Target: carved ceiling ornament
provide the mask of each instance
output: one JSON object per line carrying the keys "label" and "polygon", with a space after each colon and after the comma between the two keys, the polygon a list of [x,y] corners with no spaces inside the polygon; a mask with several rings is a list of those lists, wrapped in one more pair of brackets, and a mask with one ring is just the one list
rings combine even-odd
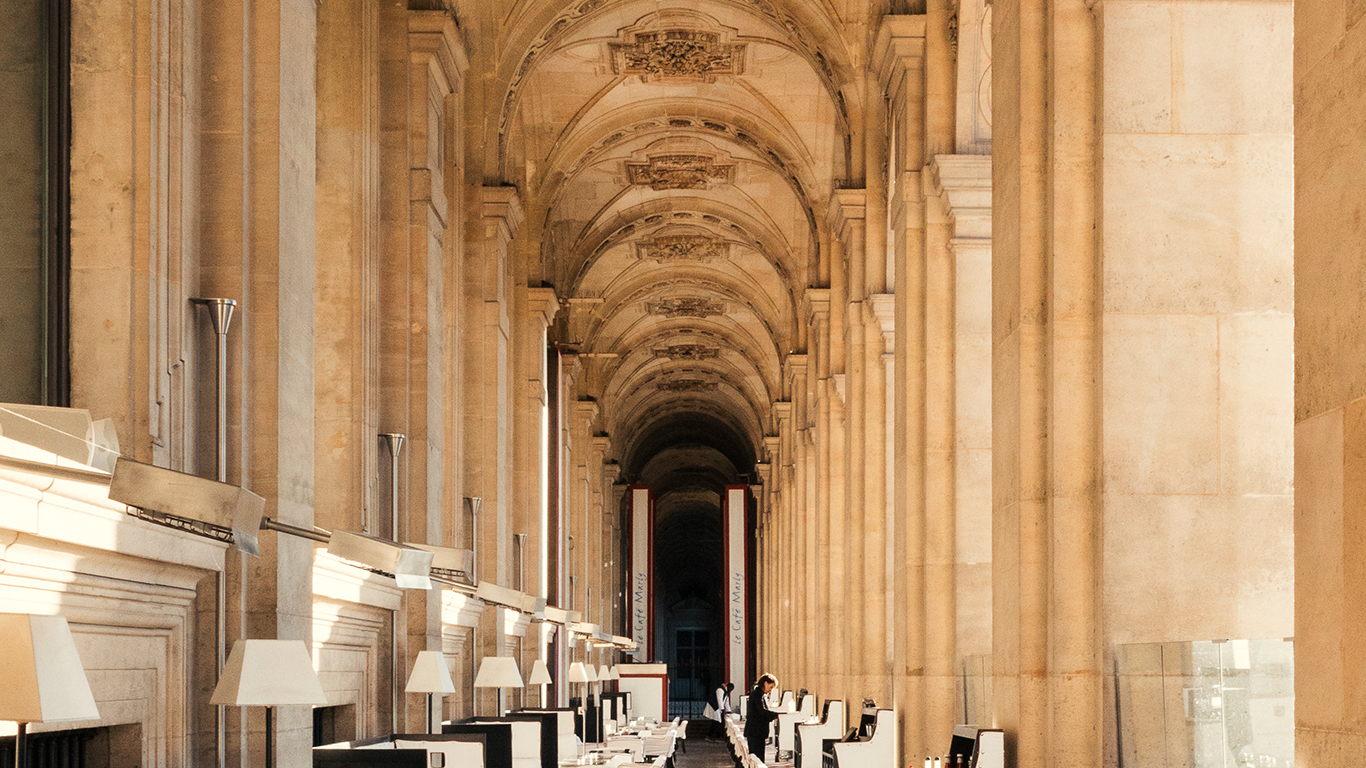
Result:
{"label": "carved ceiling ornament", "polygon": [[718,238],[696,234],[659,235],[636,244],[636,255],[639,260],[671,261],[688,260],[706,261],[727,258],[729,250],[725,241]]}
{"label": "carved ceiling ornament", "polygon": [[613,71],[620,75],[642,75],[649,79],[685,77],[711,79],[718,75],[738,75],[743,73],[745,44],[722,43],[718,34],[704,31],[681,29],[663,30],[637,33],[630,44],[611,43]]}
{"label": "carved ceiling ornament", "polygon": [[719,348],[698,344],[676,344],[660,348],[654,348],[653,352],[656,358],[666,357],[672,360],[699,360],[715,358],[719,355]]}
{"label": "carved ceiling ornament", "polygon": [[663,299],[659,301],[646,303],[647,314],[676,318],[680,317],[701,318],[726,314],[725,303],[698,297],[677,298]]}
{"label": "carved ceiling ornament", "polygon": [[[504,99],[499,118],[499,136],[500,150],[505,140],[514,109],[521,95],[523,82],[539,56],[552,48],[551,43],[584,19],[607,6],[610,0],[583,0],[560,13],[537,38],[527,51],[515,72]],[[788,33],[797,47],[804,51],[807,59],[814,64],[817,72],[838,110],[840,127],[847,129],[849,123],[848,112],[841,93],[835,82],[834,73],[826,56],[807,38],[801,24],[791,15],[781,10],[770,0],[738,0],[773,22]],[[986,0],[986,7],[991,7],[991,0]]]}
{"label": "carved ceiling ornament", "polygon": [[696,154],[665,154],[650,157],[647,163],[625,163],[629,184],[648,185],[655,191],[673,189],[704,189],[712,181],[733,182],[734,164],[716,164],[711,156]]}
{"label": "carved ceiling ornament", "polygon": [[719,383],[712,381],[706,381],[698,379],[680,379],[678,380],[666,381],[656,384],[656,389],[660,391],[675,392],[691,392],[716,391]]}

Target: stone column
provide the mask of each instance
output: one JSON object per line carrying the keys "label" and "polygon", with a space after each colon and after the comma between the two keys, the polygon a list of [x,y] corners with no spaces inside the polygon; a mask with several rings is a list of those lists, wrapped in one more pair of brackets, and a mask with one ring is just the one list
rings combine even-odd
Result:
{"label": "stone column", "polygon": [[[513,401],[510,305],[513,299],[509,248],[524,215],[516,189],[509,187],[480,187],[476,189],[483,224],[477,240],[470,245],[471,260],[465,282],[469,332],[464,342],[466,357],[465,447],[467,495],[483,497],[478,570],[481,579],[502,585],[510,584],[509,556],[513,520],[510,514],[511,444]],[[478,657],[503,654],[502,629],[493,609],[486,609],[480,627]],[[492,712],[497,706],[493,690],[476,691],[477,712]]]}
{"label": "stone column", "polygon": [[[229,386],[229,478],[267,498],[266,516],[307,528],[314,523],[314,338],[316,130],[315,91],[315,5],[307,0],[260,4],[232,1],[200,7],[201,68],[199,81],[202,214],[200,234],[201,289],[206,295],[236,298],[240,304],[230,341]],[[244,637],[311,640],[313,542],[286,535],[262,534],[260,559],[229,560],[228,583],[242,592],[228,594],[229,614],[245,611]],[[281,764],[305,762],[310,745],[311,717],[306,708],[288,707],[277,712],[277,757]],[[259,708],[246,711],[252,725],[229,737],[228,756],[231,764],[260,764],[264,713]]]}
{"label": "stone column", "polygon": [[790,490],[793,514],[791,548],[799,586],[794,597],[792,629],[796,645],[794,649],[794,683],[814,690],[811,645],[814,636],[813,597],[818,585],[814,570],[816,555],[810,534],[810,523],[814,512],[808,494],[810,468],[807,461],[809,451],[808,438],[809,401],[806,392],[808,368],[808,355],[790,354],[785,361],[785,393],[791,403],[792,425],[791,448],[793,469]]}
{"label": "stone column", "polygon": [[834,463],[838,453],[834,447],[832,400],[834,396],[831,374],[830,343],[830,290],[822,288],[807,288],[804,298],[805,310],[812,331],[810,335],[814,363],[817,446],[816,467],[816,538],[821,544],[817,556],[817,592],[816,619],[822,628],[815,651],[823,662],[814,680],[827,699],[838,696],[843,682],[836,670],[841,644],[843,613],[841,607],[843,601],[842,588],[844,566],[843,523],[835,505],[842,507],[842,496],[834,491]]}
{"label": "stone column", "polygon": [[[955,628],[952,674],[959,674],[965,661],[982,659],[991,653],[991,310],[991,160],[990,156],[938,155],[927,170],[933,197],[946,218],[952,238],[948,242],[953,274],[952,365],[954,450],[952,468],[954,482],[955,604],[953,608]],[[981,691],[984,681],[970,676],[966,683]],[[974,711],[967,716],[970,720],[984,717]],[[939,719],[956,713],[934,712]]]}
{"label": "stone column", "polygon": [[925,354],[925,297],[924,218],[920,174],[923,164],[925,133],[925,78],[926,18],[922,15],[891,15],[883,17],[874,45],[873,57],[887,102],[892,138],[888,161],[892,197],[887,208],[890,243],[895,262],[893,376],[893,406],[888,415],[894,430],[894,517],[897,522],[893,547],[895,565],[891,593],[897,607],[893,655],[896,660],[893,701],[900,713],[902,755],[907,758],[930,753],[923,734],[925,638],[924,549],[925,513]]}
{"label": "stone column", "polygon": [[1366,146],[1340,140],[1358,125],[1366,94],[1354,85],[1366,77],[1366,62],[1358,55],[1366,41],[1366,26],[1341,22],[1341,5],[1323,0],[1303,0],[1294,4],[1294,287],[1294,442],[1295,761],[1304,766],[1350,766],[1366,748],[1366,699],[1361,679],[1366,668],[1366,617],[1354,604],[1366,585],[1366,546],[1361,533],[1366,525],[1366,459],[1361,450],[1366,434],[1366,320],[1360,309],[1360,287],[1366,279],[1366,264],[1361,257],[1366,241],[1366,224],[1359,217],[1343,215],[1347,209],[1360,210],[1365,199],[1359,177]]}
{"label": "stone column", "polygon": [[[405,213],[395,222],[381,221],[387,268],[381,271],[381,304],[383,308],[381,430],[406,434],[399,490],[401,518],[395,540],[443,545],[444,463],[447,399],[444,374],[446,369],[445,240],[451,211],[445,176],[446,151],[453,122],[449,102],[467,63],[453,20],[444,12],[404,11],[393,21],[403,22],[407,55],[381,66],[381,90],[404,99],[398,152],[381,151],[383,191],[401,198],[393,208]],[[418,652],[438,645],[441,623],[440,592],[407,590],[403,599],[407,630],[400,637],[398,672],[402,675],[414,664]],[[400,694],[399,728],[409,732],[426,718],[422,700]],[[381,22],[387,26],[388,10],[381,12]],[[392,268],[406,262],[407,270]]]}
{"label": "stone column", "polygon": [[994,5],[993,274],[993,644],[995,720],[1008,731],[1007,760],[1021,767],[1055,764],[1098,765],[1102,762],[1102,700],[1100,614],[1100,428],[1099,259],[1096,209],[1096,23],[1084,0],[1004,0]]}

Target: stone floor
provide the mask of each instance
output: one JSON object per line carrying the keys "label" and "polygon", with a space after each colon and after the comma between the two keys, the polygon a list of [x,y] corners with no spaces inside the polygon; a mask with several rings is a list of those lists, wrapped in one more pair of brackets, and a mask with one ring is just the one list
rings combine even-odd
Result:
{"label": "stone floor", "polygon": [[[690,722],[686,742],[686,751],[675,750],[675,760],[678,768],[735,768],[735,764],[718,724],[710,721],[703,721],[694,723]],[[714,730],[708,726],[716,726]]]}
{"label": "stone floor", "polygon": [[[689,722],[686,751],[676,749],[675,756],[676,768],[735,768],[735,764],[723,735],[718,725],[713,731],[709,726],[716,725],[709,721]],[[774,748],[771,743],[767,749],[766,764],[775,768],[790,768],[792,762],[774,763]]]}

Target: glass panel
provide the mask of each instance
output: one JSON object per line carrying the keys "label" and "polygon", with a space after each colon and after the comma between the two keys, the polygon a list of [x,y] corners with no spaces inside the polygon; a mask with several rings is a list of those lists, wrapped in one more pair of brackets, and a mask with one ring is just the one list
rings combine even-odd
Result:
{"label": "glass panel", "polygon": [[1119,734],[1120,765],[1124,768],[1291,768],[1293,761],[1294,716],[1293,707],[1293,645],[1283,640],[1241,640],[1121,645],[1115,650],[1115,687]]}

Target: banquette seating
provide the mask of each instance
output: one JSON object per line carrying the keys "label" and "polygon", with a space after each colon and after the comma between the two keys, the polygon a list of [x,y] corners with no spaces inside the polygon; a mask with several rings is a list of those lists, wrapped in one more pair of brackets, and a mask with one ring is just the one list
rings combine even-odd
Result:
{"label": "banquette seating", "polygon": [[578,757],[578,740],[575,733],[575,724],[576,714],[574,710],[569,708],[526,708],[518,710],[512,714],[530,714],[553,715],[555,719],[555,735],[556,753],[559,761],[565,761],[572,760]]}
{"label": "banquette seating", "polygon": [[312,750],[313,768],[485,768],[486,735],[476,733],[471,734],[402,734],[366,740],[340,743],[317,747]]}
{"label": "banquette seating", "polygon": [[844,702],[839,700],[825,701],[821,722],[814,724],[797,724],[795,729],[794,748],[796,768],[801,768],[804,764],[809,768],[820,768],[822,761],[823,740],[832,740],[840,738],[844,734],[846,720]]}
{"label": "banquette seating", "polygon": [[877,709],[871,723],[871,733],[866,733],[869,727],[861,726],[855,740],[847,741],[824,741],[823,768],[896,768],[898,747],[896,715],[895,710]]}
{"label": "banquette seating", "polygon": [[791,753],[795,751],[795,726],[815,716],[815,696],[804,692],[795,711],[780,711],[777,723],[777,749],[779,753]]}

